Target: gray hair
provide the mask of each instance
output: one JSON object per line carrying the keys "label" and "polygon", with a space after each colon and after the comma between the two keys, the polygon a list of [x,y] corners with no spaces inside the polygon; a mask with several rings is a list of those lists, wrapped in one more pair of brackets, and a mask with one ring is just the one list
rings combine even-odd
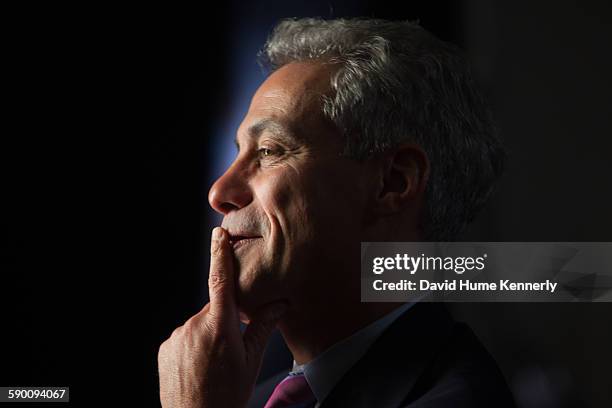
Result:
{"label": "gray hair", "polygon": [[272,71],[292,62],[311,60],[340,65],[331,78],[333,97],[323,96],[323,112],[346,137],[344,154],[357,159],[363,159],[374,153],[383,152],[403,142],[417,143],[426,153],[431,164],[430,176],[425,195],[425,212],[421,225],[425,240],[453,241],[473,219],[491,194],[494,183],[502,172],[505,153],[494,127],[489,110],[476,87],[467,64],[459,49],[451,44],[441,41],[415,23],[405,21],[395,22],[376,19],[343,19],[329,20],[306,18],[282,20],[277,24],[259,56],[261,63]]}

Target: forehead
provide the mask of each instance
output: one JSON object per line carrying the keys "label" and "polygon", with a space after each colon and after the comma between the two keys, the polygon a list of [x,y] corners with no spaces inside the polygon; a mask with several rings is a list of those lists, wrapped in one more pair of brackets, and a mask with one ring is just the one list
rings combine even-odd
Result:
{"label": "forehead", "polygon": [[288,128],[300,133],[300,130],[321,127],[329,127],[330,123],[324,117],[322,113],[322,96],[331,96],[330,76],[333,70],[333,66],[310,62],[299,62],[286,65],[273,72],[259,88],[253,97],[247,114],[240,127],[239,134],[244,133],[253,125],[267,119],[271,119],[281,123]]}
{"label": "forehead", "polygon": [[273,72],[260,87],[255,94],[252,101],[251,107],[257,107],[258,105],[267,103],[267,98],[293,98],[286,101],[293,105],[303,102],[304,98],[309,99],[316,96],[329,95],[331,91],[330,82],[330,76],[333,69],[332,65],[313,62],[295,62],[286,65]]}

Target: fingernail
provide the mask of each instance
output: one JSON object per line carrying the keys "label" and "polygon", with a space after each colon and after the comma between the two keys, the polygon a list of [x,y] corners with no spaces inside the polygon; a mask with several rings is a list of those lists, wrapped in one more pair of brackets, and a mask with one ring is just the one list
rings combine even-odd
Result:
{"label": "fingernail", "polygon": [[222,228],[220,227],[214,227],[212,231],[212,239],[213,241],[217,241],[221,239],[223,235]]}
{"label": "fingernail", "polygon": [[216,227],[212,230],[211,241],[210,250],[212,255],[213,255],[219,252],[222,247],[222,242],[223,232],[221,228],[220,227]]}

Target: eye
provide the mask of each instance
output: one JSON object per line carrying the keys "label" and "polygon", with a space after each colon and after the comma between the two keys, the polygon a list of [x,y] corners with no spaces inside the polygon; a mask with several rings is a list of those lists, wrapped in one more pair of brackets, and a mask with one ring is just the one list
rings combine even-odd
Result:
{"label": "eye", "polygon": [[258,153],[260,157],[268,157],[277,156],[281,154],[279,150],[267,147],[262,147],[257,150]]}
{"label": "eye", "polygon": [[258,150],[260,155],[265,157],[267,156],[271,156],[273,154],[272,149],[266,148],[261,148]]}

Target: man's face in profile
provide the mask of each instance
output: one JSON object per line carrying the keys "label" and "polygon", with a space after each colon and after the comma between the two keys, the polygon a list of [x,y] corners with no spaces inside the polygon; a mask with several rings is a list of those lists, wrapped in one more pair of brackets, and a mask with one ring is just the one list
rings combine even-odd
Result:
{"label": "man's face in profile", "polygon": [[239,151],[233,163],[211,188],[208,198],[212,207],[224,215],[222,225],[230,234],[238,273],[239,301],[244,311],[248,313],[269,302],[282,299],[292,302],[302,297],[311,296],[324,284],[339,284],[341,277],[328,272],[346,264],[346,259],[358,248],[367,200],[364,166],[358,162],[341,156],[344,141],[333,124],[322,116],[322,95],[330,93],[329,81],[331,68],[311,63],[292,63],[278,69],[263,83],[254,96],[247,114],[238,130],[236,139]]}

